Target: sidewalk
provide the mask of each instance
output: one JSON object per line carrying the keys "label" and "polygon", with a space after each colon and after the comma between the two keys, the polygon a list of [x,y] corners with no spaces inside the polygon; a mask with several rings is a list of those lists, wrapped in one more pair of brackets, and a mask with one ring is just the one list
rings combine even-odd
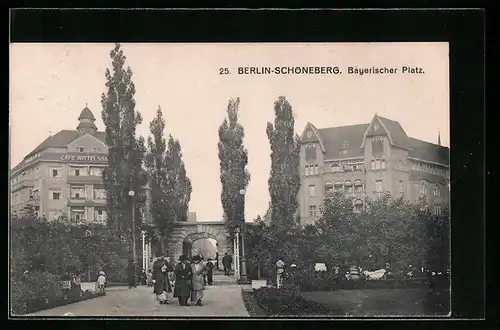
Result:
{"label": "sidewalk", "polygon": [[241,294],[241,287],[236,283],[235,279],[224,275],[214,275],[214,285],[206,287],[205,294],[203,300],[203,306],[194,306],[193,302],[190,307],[179,306],[177,299],[173,299],[171,293],[168,305],[161,305],[158,303],[151,287],[142,286],[132,289],[128,289],[128,287],[115,287],[108,290],[106,296],[38,312],[28,316],[62,316],[66,313],[71,313],[75,316],[107,316],[111,317],[128,316],[143,316],[150,317],[155,316],[188,317],[211,316],[229,316],[248,317],[249,315],[245,307]]}

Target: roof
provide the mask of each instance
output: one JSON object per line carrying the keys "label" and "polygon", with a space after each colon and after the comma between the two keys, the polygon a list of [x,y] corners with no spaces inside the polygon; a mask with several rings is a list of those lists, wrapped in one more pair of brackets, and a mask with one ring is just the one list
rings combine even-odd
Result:
{"label": "roof", "polygon": [[391,137],[394,145],[402,147],[407,147],[409,146],[409,142],[408,137],[406,133],[402,127],[399,122],[395,121],[382,117],[378,116],[378,117],[387,130],[388,130]]}
{"label": "roof", "polygon": [[[358,124],[345,126],[316,129],[324,146],[325,151],[324,155],[325,159],[338,159],[347,158],[364,157],[363,149],[361,147],[364,136],[371,124]],[[449,165],[449,148],[413,138],[409,137],[404,130],[399,122],[375,115],[375,119],[378,118],[390,135],[394,145],[405,148],[410,149],[409,157],[445,165]],[[346,140],[348,144],[348,148],[346,152],[342,152]]]}
{"label": "roof", "polygon": [[[34,153],[41,151],[47,148],[54,147],[65,147],[79,137],[84,135],[78,131],[74,130],[63,130],[54,135],[50,136],[39,145],[31,152],[25,157],[27,157]],[[93,135],[105,144],[105,132],[95,132]]]}
{"label": "roof", "polygon": [[446,165],[449,165],[449,148],[417,139],[413,138],[409,138],[409,144],[412,149],[410,152],[409,157],[415,158],[428,161]]}
{"label": "roof", "polygon": [[[325,151],[325,158],[328,159],[362,157],[364,156],[363,150],[359,146],[361,145],[365,131],[368,128],[368,124],[362,124],[358,125],[354,125],[317,129],[320,135],[324,145]],[[343,147],[345,141],[347,141],[349,145],[348,151],[344,154],[341,150]]]}
{"label": "roof", "polygon": [[90,119],[94,121],[96,120],[93,114],[89,108],[87,107],[85,107],[82,111],[79,117],[78,116],[78,120],[85,119]]}

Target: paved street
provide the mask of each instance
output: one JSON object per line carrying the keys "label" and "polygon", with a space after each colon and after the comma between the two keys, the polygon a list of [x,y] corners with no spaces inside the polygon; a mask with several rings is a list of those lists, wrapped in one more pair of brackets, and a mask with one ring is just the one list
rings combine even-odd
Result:
{"label": "paved street", "polygon": [[106,296],[97,298],[38,312],[28,316],[62,316],[66,313],[71,313],[75,316],[169,316],[177,317],[178,316],[190,316],[194,317],[201,316],[249,316],[242,299],[240,286],[236,284],[234,279],[223,275],[214,275],[214,286],[206,286],[205,295],[203,302],[203,306],[194,306],[193,302],[190,307],[179,306],[176,298],[175,301],[170,294],[170,303],[167,305],[159,305],[151,287],[141,286],[134,289],[128,289],[128,287],[116,287],[108,289]]}

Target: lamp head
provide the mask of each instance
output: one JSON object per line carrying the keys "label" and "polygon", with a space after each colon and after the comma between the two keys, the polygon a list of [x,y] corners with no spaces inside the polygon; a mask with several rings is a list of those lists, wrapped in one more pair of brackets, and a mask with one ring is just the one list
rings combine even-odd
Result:
{"label": "lamp head", "polygon": [[135,191],[131,190],[128,192],[128,194],[131,198],[132,197],[135,195]]}

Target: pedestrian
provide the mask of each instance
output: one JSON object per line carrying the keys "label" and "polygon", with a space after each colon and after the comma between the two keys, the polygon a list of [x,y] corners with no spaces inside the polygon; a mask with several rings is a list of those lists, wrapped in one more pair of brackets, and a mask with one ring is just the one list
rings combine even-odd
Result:
{"label": "pedestrian", "polygon": [[231,272],[231,265],[233,260],[231,256],[226,252],[223,258],[222,259],[223,266],[224,268],[224,272],[226,276],[230,276]]}
{"label": "pedestrian", "polygon": [[206,266],[207,269],[206,274],[207,272],[206,278],[207,276],[207,284],[209,285],[213,285],[213,276],[214,264],[211,258],[208,258]]}
{"label": "pedestrian", "polygon": [[144,269],[143,270],[142,268],[140,277],[141,285],[146,285],[147,283],[147,275]]}
{"label": "pedestrian", "polygon": [[104,271],[100,271],[99,274],[98,281],[97,279],[98,285],[98,289],[100,292],[104,292],[105,290],[106,277]]}
{"label": "pedestrian", "polygon": [[148,287],[151,287],[152,285],[153,276],[151,268],[150,270],[149,268],[146,274],[146,283]]}
{"label": "pedestrian", "polygon": [[154,263],[153,267],[154,289],[154,293],[155,293],[160,304],[168,304],[168,293],[172,292],[171,286],[168,277],[169,266],[164,257],[161,257]]}
{"label": "pedestrian", "polygon": [[206,271],[206,265],[201,262],[202,260],[201,256],[195,256],[193,259],[194,262],[192,266],[192,282],[191,301],[196,302],[196,306],[202,306],[202,299],[204,295],[205,286],[203,278]]}
{"label": "pedestrian", "polygon": [[129,288],[129,289],[133,287],[135,288],[137,285],[136,286],[135,273],[135,265],[133,261],[131,260],[130,260],[127,267],[127,280]]}
{"label": "pedestrian", "polygon": [[179,301],[179,306],[189,306],[188,301],[190,296],[190,292],[192,285],[192,269],[189,261],[186,255],[181,255],[177,264],[174,271],[175,273],[175,277],[174,298],[177,297]]}

